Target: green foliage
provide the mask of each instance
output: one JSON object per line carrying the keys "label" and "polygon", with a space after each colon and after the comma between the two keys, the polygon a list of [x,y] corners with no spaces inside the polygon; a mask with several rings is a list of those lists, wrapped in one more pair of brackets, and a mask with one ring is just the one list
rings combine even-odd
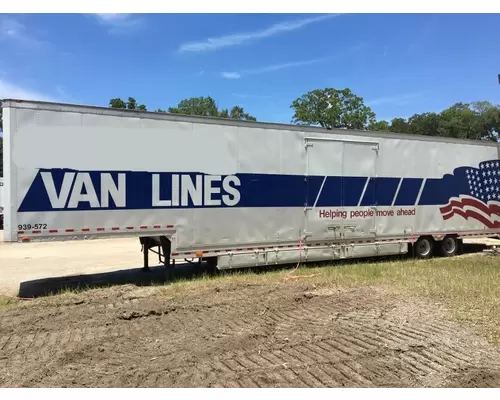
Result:
{"label": "green foliage", "polygon": [[408,133],[412,134],[428,136],[439,136],[440,120],[440,115],[433,112],[428,112],[430,113],[416,114],[408,119],[409,128],[408,129]]}
{"label": "green foliage", "polygon": [[400,133],[408,133],[409,129],[409,125],[406,119],[402,118],[393,118],[391,122],[389,129],[391,132]]}
{"label": "green foliage", "polygon": [[465,103],[457,103],[440,113],[440,136],[477,140],[497,141],[496,133],[498,133],[500,118],[500,107],[484,101],[469,104]]}
{"label": "green foliage", "polygon": [[389,122],[382,120],[378,121],[371,121],[368,126],[368,130],[371,131],[382,131],[387,132],[390,130],[390,126]]}
{"label": "green foliage", "polygon": [[109,101],[109,106],[112,108],[136,110],[146,111],[147,109],[145,105],[144,104],[138,105],[136,99],[132,97],[129,97],[127,102],[126,102],[120,98],[114,98]]}
{"label": "green foliage", "polygon": [[[500,129],[500,107],[484,100],[472,103],[457,103],[440,112],[427,112],[413,115],[409,118],[395,118],[390,121],[376,120],[375,115],[371,108],[365,105],[363,98],[355,94],[349,89],[340,89],[326,88],[311,91],[293,101],[291,106],[295,111],[293,118],[293,122],[300,125],[320,126],[326,128],[354,129],[428,136],[434,136],[478,140],[499,141],[498,133]],[[219,109],[214,99],[209,96],[205,97],[201,96],[184,99],[174,107],[169,107],[167,111],[158,107],[155,112],[166,112],[187,115],[205,116],[231,119],[256,121],[256,118],[246,113],[241,106]],[[136,110],[148,110],[144,104],[138,105],[134,97],[129,97],[127,101],[118,98],[110,99],[109,107]]]}
{"label": "green foliage", "polygon": [[338,89],[326,88],[311,91],[303,95],[292,102],[291,106],[295,111],[292,122],[301,125],[312,125],[331,128],[351,129],[392,132],[428,136],[437,136],[461,139],[499,141],[500,121],[500,106],[484,101],[469,103],[457,103],[440,112],[427,112],[414,115],[407,119],[403,118],[394,118],[390,123],[386,121],[377,121],[374,112],[364,104],[363,98],[356,95],[349,89]]}
{"label": "green foliage", "polygon": [[195,97],[187,99],[180,101],[177,107],[169,107],[167,112],[171,113],[187,115],[205,116],[208,117],[219,117],[219,112],[215,100],[209,96],[207,97]]}
{"label": "green foliage", "polygon": [[369,107],[364,104],[363,98],[353,94],[349,88],[341,90],[330,88],[312,90],[292,102],[291,106],[295,111],[292,122],[297,124],[319,126],[326,128],[360,129],[366,129],[369,124],[375,120],[375,114]]}
{"label": "green foliage", "polygon": [[398,118],[392,120],[389,128],[390,132],[404,133],[428,136],[436,136],[460,139],[478,140],[495,141],[499,140],[498,134],[500,126],[500,106],[496,106],[486,101],[471,103],[457,103],[439,113],[433,112],[428,112],[419,114],[415,114],[408,119]]}
{"label": "green foliage", "polygon": [[114,98],[109,101],[109,106],[112,108],[125,109],[126,107],[126,103],[120,98]]}
{"label": "green foliage", "polygon": [[214,99],[209,96],[207,97],[195,97],[183,100],[175,107],[170,107],[168,110],[169,113],[174,113],[186,115],[206,116],[213,117],[226,118],[242,120],[256,121],[256,118],[246,113],[241,106],[233,106],[230,111],[226,109],[219,110]]}
{"label": "green foliage", "polygon": [[134,97],[129,97],[127,104],[127,109],[132,110],[138,109],[137,108],[137,103]]}
{"label": "green foliage", "polygon": [[231,110],[228,118],[242,120],[256,121],[256,118],[252,116],[245,112],[243,108],[239,106],[234,106]]}
{"label": "green foliage", "polygon": [[[256,121],[256,118],[245,112],[241,106],[234,106],[231,110],[225,109],[219,110],[214,99],[209,96],[207,97],[195,97],[182,100],[176,107],[168,107],[168,113],[201,116],[225,118],[243,120]],[[146,111],[147,109],[145,105],[137,105],[135,98],[129,97],[128,102],[126,102],[120,98],[114,98],[109,101],[109,106],[113,108],[140,110]],[[166,113],[166,110],[159,108],[154,112]]]}

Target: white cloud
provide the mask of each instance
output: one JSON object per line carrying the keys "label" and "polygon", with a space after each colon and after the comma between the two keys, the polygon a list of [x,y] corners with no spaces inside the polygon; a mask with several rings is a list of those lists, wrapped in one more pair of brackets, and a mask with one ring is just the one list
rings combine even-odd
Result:
{"label": "white cloud", "polygon": [[49,101],[56,101],[54,97],[26,88],[17,85],[0,79],[0,99],[19,99],[26,100]]}
{"label": "white cloud", "polygon": [[321,62],[326,60],[330,58],[319,58],[317,59],[313,59],[309,60],[299,61],[285,63],[266,66],[261,68],[246,70],[244,74],[260,74],[268,72],[272,72],[280,70],[289,68],[302,66],[309,65]]}
{"label": "white cloud", "polygon": [[243,33],[237,33],[213,38],[209,38],[203,41],[180,44],[179,52],[195,52],[212,51],[227,47],[240,45],[249,41],[262,39],[286,32],[291,32],[311,24],[338,16],[340,14],[329,14],[320,16],[291,21],[287,21],[275,24],[261,30]]}
{"label": "white cloud", "polygon": [[386,104],[397,104],[401,105],[408,104],[412,100],[423,96],[428,93],[426,90],[417,92],[402,94],[391,96],[381,97],[370,100],[366,102],[367,105],[372,106],[376,106]]}
{"label": "white cloud", "polygon": [[137,17],[133,14],[129,14],[107,13],[92,14],[101,24],[109,28],[108,32],[111,34],[115,34],[119,35],[132,33],[135,30],[143,26],[143,20]]}
{"label": "white cloud", "polygon": [[286,63],[279,64],[275,64],[259,68],[243,70],[242,72],[225,72],[221,73],[221,77],[229,79],[238,79],[246,75],[256,75],[265,73],[272,72],[284,69],[309,65],[325,61],[333,57],[326,57],[324,58],[320,58],[308,60],[290,62]]}
{"label": "white cloud", "polygon": [[17,20],[9,17],[4,16],[0,18],[0,40],[14,42],[18,45],[32,49],[32,50],[44,48],[50,44],[46,41],[35,38],[30,32],[28,28],[23,24]]}
{"label": "white cloud", "polygon": [[235,72],[222,72],[221,75],[224,79],[240,79],[241,77],[241,75],[239,73]]}

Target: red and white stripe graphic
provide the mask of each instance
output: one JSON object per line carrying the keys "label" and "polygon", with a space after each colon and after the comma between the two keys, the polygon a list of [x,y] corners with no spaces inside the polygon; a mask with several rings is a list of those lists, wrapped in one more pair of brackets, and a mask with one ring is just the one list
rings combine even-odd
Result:
{"label": "red and white stripe graphic", "polygon": [[496,229],[500,228],[500,202],[495,200],[491,201],[491,200],[486,203],[473,197],[467,196],[461,196],[457,198],[452,198],[446,206],[440,207],[441,214],[444,220],[448,220],[454,216],[458,215],[467,220],[472,219],[476,220],[480,222],[489,229]]}

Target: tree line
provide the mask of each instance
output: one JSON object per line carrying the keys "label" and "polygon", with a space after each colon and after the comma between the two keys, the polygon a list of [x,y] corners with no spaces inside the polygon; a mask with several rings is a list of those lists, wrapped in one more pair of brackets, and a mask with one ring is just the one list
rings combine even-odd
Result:
{"label": "tree line", "polygon": [[328,129],[334,128],[392,132],[396,133],[446,137],[460,139],[499,141],[500,121],[500,106],[487,101],[480,101],[469,103],[458,102],[439,112],[427,112],[413,115],[408,118],[395,118],[390,121],[377,120],[374,112],[369,106],[365,105],[362,97],[356,95],[349,89],[340,90],[329,88],[321,90],[314,90],[307,93],[293,101],[291,106],[295,111],[292,122],[297,124],[321,126]]}
{"label": "tree line", "polygon": [[[329,129],[350,129],[388,132],[466,139],[492,141],[500,141],[499,135],[500,129],[500,105],[495,105],[487,101],[479,101],[468,103],[458,102],[439,112],[427,112],[413,115],[408,118],[395,118],[390,121],[376,119],[376,114],[364,101],[363,97],[356,95],[348,88],[342,89],[326,88],[309,91],[293,101],[290,106],[294,112],[291,123],[308,126],[317,126]],[[235,105],[233,107],[220,109],[214,99],[209,96],[205,97],[201,96],[184,99],[174,107],[170,107],[166,110],[159,108],[153,111],[157,112],[252,121],[258,121],[255,117],[246,112],[241,106]],[[109,100],[109,107],[113,108],[146,111],[148,110],[146,105],[138,103],[134,96],[127,99],[115,98]],[[0,176],[3,176],[3,140],[0,136]],[[2,110],[0,106],[0,132],[2,129]]]}
{"label": "tree line", "polygon": [[[500,106],[487,101],[479,101],[468,103],[458,102],[439,112],[417,113],[408,118],[395,118],[389,121],[383,120],[377,120],[375,112],[365,103],[363,98],[353,93],[349,88],[341,89],[326,88],[313,90],[301,96],[293,101],[290,106],[294,111],[291,123],[309,126],[317,126],[329,129],[351,129],[446,137],[460,139],[499,141],[500,121]],[[220,110],[213,98],[209,97],[195,97],[182,100],[176,107],[169,107],[167,111],[159,109],[153,111],[190,115],[257,121],[255,117],[249,115],[241,106],[234,106],[231,110],[225,109]],[[110,100],[109,106],[115,108],[147,110],[145,104],[138,105],[134,97],[129,97],[127,101],[117,98]]]}
{"label": "tree line", "polygon": [[[215,101],[212,97],[209,96],[205,97],[196,97],[185,99],[179,102],[176,107],[170,107],[166,110],[159,108],[153,111],[158,112],[188,115],[222,118],[226,118],[243,120],[256,121],[256,118],[246,113],[242,107],[238,106],[234,106],[230,109],[219,109]],[[136,99],[130,96],[126,102],[120,98],[114,98],[109,101],[109,106],[112,108],[147,111],[147,107],[143,104],[138,105]]]}

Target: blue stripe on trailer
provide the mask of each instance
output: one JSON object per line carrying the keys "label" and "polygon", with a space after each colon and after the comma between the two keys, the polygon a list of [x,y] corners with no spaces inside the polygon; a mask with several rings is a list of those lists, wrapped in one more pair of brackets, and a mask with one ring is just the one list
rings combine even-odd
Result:
{"label": "blue stripe on trailer", "polygon": [[[272,174],[238,174],[226,176],[214,176],[191,172],[165,173],[122,171],[78,171],[66,169],[40,169],[20,205],[18,212],[78,211],[87,210],[195,208],[234,207],[302,207],[306,206],[329,207],[386,206],[411,206],[415,204],[423,182],[422,178],[405,177],[400,184],[401,177],[381,177],[373,178],[363,177],[315,176]],[[480,198],[484,201],[496,199],[500,201],[500,170],[498,160],[480,163],[480,168],[461,167],[439,179],[426,179],[418,205],[444,205],[453,197],[467,195]],[[471,178],[485,174],[481,181],[477,179],[477,189]],[[482,167],[485,163],[494,167]]]}

